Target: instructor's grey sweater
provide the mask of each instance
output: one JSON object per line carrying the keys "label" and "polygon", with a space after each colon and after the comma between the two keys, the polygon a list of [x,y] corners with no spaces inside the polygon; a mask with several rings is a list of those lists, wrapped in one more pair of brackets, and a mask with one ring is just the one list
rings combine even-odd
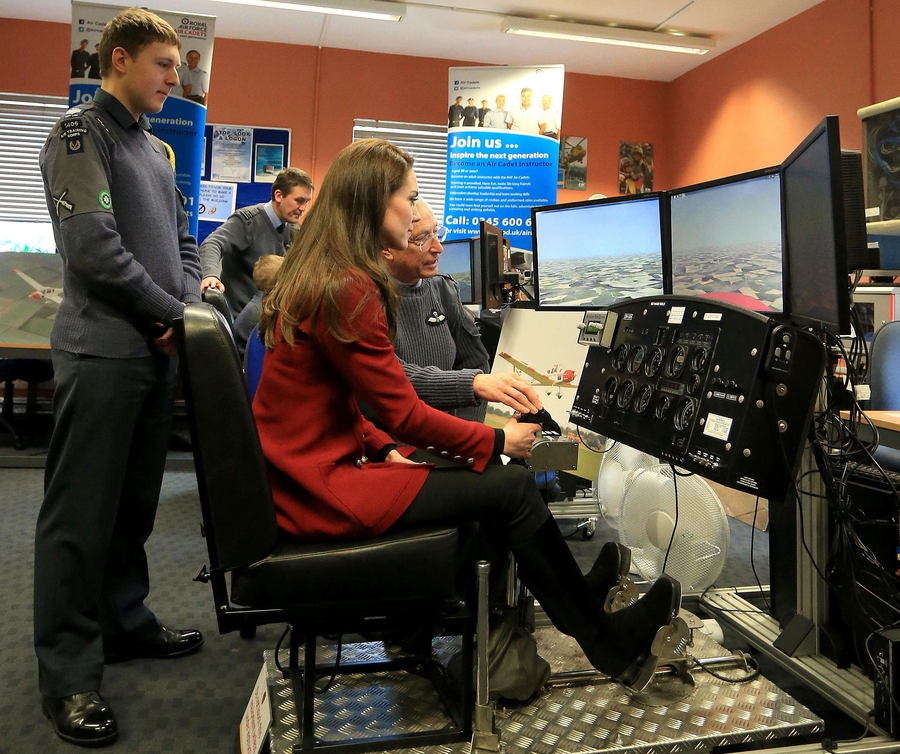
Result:
{"label": "instructor's grey sweater", "polygon": [[423,279],[413,286],[394,280],[402,297],[395,344],[395,351],[420,398],[430,405],[469,420],[484,421],[486,406],[473,393],[473,382],[476,375],[489,372],[488,355],[481,341],[481,337],[471,315],[460,302],[458,284],[448,275],[439,272],[435,277]]}

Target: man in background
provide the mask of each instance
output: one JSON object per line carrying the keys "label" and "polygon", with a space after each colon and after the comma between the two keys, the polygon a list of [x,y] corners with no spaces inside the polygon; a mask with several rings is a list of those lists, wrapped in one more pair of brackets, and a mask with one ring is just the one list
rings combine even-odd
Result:
{"label": "man in background", "polygon": [[150,589],[145,543],[153,531],[171,428],[176,349],[172,324],[183,315],[185,304],[199,302],[200,263],[195,239],[190,235],[181,193],[176,188],[171,149],[152,134],[146,114],[158,113],[178,80],[179,40],[170,24],[139,7],[122,11],[106,25],[99,46],[101,85],[92,102],[71,108],[56,125],[41,152],[40,163],[46,199],[63,268],[64,295],[51,331],[51,352],[57,386],[53,400],[55,424],[46,461],[44,498],[35,535],[34,638],[43,710],[61,739],[78,745],[101,746],[117,740],[118,725],[112,710],[99,693],[105,664],[138,657],[175,658],[197,650],[204,641],[198,630],[168,630],[144,603]]}
{"label": "man in background", "polygon": [[270,254],[281,256],[290,245],[294,231],[312,196],[313,186],[310,176],[298,168],[286,168],[278,173],[272,185],[271,201],[239,209],[205,239],[199,248],[203,274],[200,291],[212,286],[222,291],[234,316],[241,312],[257,291],[252,275],[254,264],[263,256]]}

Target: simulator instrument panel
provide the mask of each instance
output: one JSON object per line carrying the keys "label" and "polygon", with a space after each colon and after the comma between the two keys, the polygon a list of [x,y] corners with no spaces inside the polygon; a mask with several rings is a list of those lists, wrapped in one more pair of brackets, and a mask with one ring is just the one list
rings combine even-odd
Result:
{"label": "simulator instrument panel", "polygon": [[660,296],[627,301],[602,311],[586,312],[578,341],[590,346],[571,413],[572,423],[650,454],[723,485],[767,498],[781,494],[788,488],[807,434],[813,406],[823,373],[826,359],[822,343],[811,332],[779,323],[759,313],[711,299],[690,297]]}

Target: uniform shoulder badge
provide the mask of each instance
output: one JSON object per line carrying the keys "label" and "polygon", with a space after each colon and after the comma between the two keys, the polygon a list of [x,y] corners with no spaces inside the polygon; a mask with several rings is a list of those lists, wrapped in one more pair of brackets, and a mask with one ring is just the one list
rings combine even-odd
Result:
{"label": "uniform shoulder badge", "polygon": [[84,149],[84,140],[89,132],[84,119],[82,108],[73,108],[59,121],[58,132],[59,138],[66,143],[67,154],[83,153]]}
{"label": "uniform shoulder badge", "polygon": [[58,197],[53,197],[53,201],[56,209],[57,216],[60,216],[62,208],[66,210],[70,213],[72,213],[74,209],[74,205],[70,202],[66,200],[66,197],[69,192],[66,190]]}
{"label": "uniform shoulder badge", "polygon": [[238,212],[242,219],[249,222],[255,216],[260,213],[260,208],[256,205],[241,208]]}
{"label": "uniform shoulder badge", "polygon": [[76,105],[68,109],[64,115],[63,119],[69,118],[71,116],[83,114],[86,111],[94,107],[94,103],[92,99],[90,102]]}

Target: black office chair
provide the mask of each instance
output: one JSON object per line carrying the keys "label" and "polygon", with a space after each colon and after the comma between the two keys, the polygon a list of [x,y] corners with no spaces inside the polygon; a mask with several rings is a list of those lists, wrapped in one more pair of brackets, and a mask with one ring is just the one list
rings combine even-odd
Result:
{"label": "black office chair", "polygon": [[233,332],[234,326],[234,318],[239,312],[232,313],[230,307],[224,294],[216,288],[209,288],[204,290],[202,294],[202,300],[206,303],[211,304],[223,317],[229,328],[229,332]]}
{"label": "black office chair", "polygon": [[[451,717],[450,724],[437,730],[336,742],[315,739],[315,677],[331,674],[336,668],[316,665],[316,637],[423,628],[431,638],[438,631],[463,636],[464,678],[472,679],[474,615],[459,598],[455,584],[460,562],[458,529],[432,528],[387,535],[365,541],[300,544],[279,535],[265,465],[236,348],[223,320],[209,305],[186,306],[183,319],[175,324],[204,526],[210,563],[196,578],[211,583],[219,632],[247,631],[268,623],[290,624],[289,672],[300,733],[294,752],[325,748],[347,751],[381,750],[467,740],[472,732],[473,687],[468,683],[457,702],[445,691],[438,668],[431,659],[431,640],[421,641],[421,654],[338,667],[337,674],[366,673],[390,669],[428,668]],[[303,665],[299,661],[300,645],[305,645]],[[225,576],[231,575],[230,591]]]}
{"label": "black office chair", "polygon": [[[32,428],[36,411],[38,384],[54,379],[54,372],[52,364],[49,360],[26,358],[20,359],[0,359],[0,382],[4,383],[1,423],[13,436],[15,448],[22,450],[27,446],[28,430]],[[27,384],[25,419],[25,431],[20,431],[13,421],[14,387],[15,381],[23,381]]]}

